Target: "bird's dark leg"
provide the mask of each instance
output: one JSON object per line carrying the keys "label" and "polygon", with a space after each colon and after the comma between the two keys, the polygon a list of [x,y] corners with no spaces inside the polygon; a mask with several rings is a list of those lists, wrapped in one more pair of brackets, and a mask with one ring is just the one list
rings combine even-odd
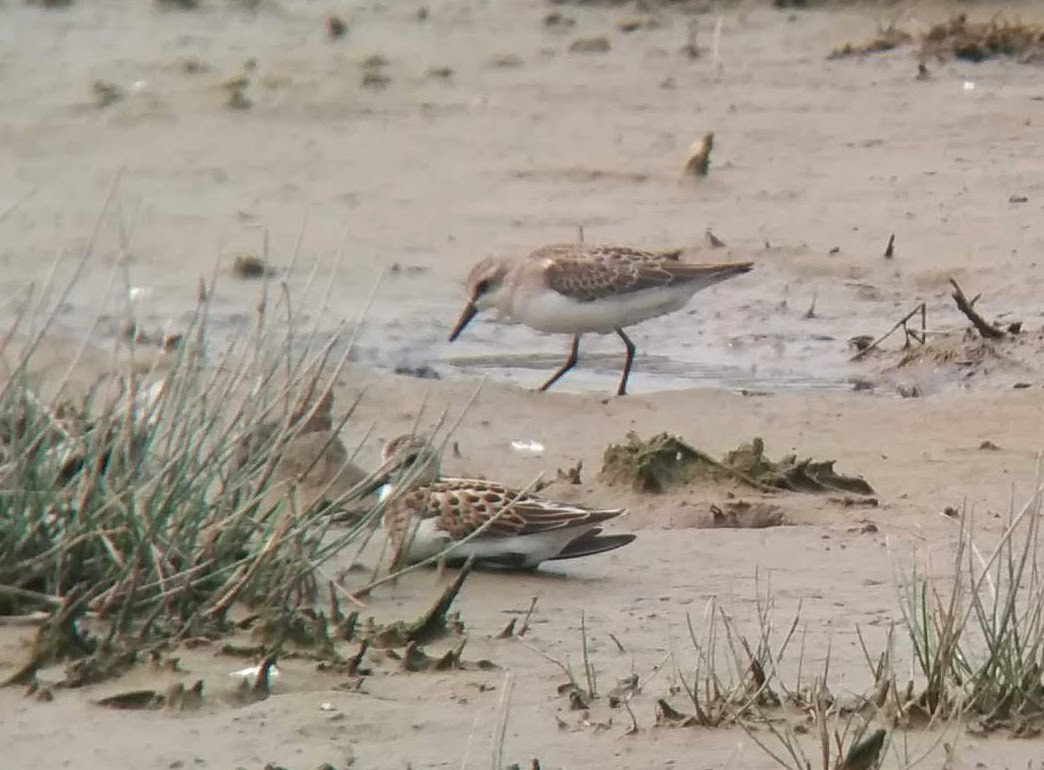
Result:
{"label": "bird's dark leg", "polygon": [[625,344],[626,350],[626,356],[622,375],[617,392],[618,396],[626,395],[627,383],[636,352],[636,348],[634,344],[621,328],[617,328],[616,331]]}
{"label": "bird's dark leg", "polygon": [[574,335],[571,350],[567,361],[538,389],[545,392],[566,373],[574,367],[578,361],[580,335]]}

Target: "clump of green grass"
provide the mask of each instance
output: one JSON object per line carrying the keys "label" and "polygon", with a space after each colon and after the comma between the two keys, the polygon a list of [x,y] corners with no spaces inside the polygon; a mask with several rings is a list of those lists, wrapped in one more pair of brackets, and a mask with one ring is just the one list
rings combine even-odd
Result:
{"label": "clump of green grass", "polygon": [[45,401],[32,372],[34,359],[46,344],[53,315],[45,320],[11,362],[15,333],[34,324],[22,314],[0,344],[0,355],[8,360],[7,377],[0,387],[0,614],[48,611],[27,661],[9,681],[30,681],[37,668],[64,659],[90,657],[112,665],[146,646],[190,636],[219,634],[228,627],[228,613],[234,605],[277,610],[285,620],[317,599],[317,568],[333,554],[364,535],[378,513],[375,508],[346,531],[331,532],[330,509],[362,497],[375,486],[372,477],[336,498],[301,504],[293,480],[275,473],[287,447],[330,403],[332,384],[347,357],[331,360],[338,338],[315,350],[310,344],[293,351],[291,327],[276,346],[261,303],[254,337],[214,355],[207,325],[212,285],[200,291],[199,303],[179,347],[166,353],[162,364],[142,369],[131,340],[130,362],[103,376],[87,394],[74,396],[63,381],[51,388],[54,395]]}
{"label": "clump of green grass", "polygon": [[914,572],[902,580],[901,604],[921,677],[912,706],[931,718],[963,717],[974,720],[986,731],[1005,728],[1018,735],[1044,719],[1044,578],[1041,571],[1040,515],[1043,486],[1038,486],[1030,499],[1018,513],[1012,513],[997,546],[985,557],[970,536],[971,518],[967,512],[962,516],[952,575],[945,586],[941,580]]}

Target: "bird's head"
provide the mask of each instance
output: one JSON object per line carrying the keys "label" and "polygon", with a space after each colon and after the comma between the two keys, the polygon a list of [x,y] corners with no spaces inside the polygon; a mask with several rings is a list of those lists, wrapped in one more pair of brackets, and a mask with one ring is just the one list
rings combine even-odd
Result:
{"label": "bird's head", "polygon": [[469,299],[449,338],[450,343],[454,341],[480,310],[498,306],[502,298],[506,280],[510,268],[504,260],[494,257],[487,257],[478,262],[471,270],[466,279],[466,283]]}
{"label": "bird's head", "polygon": [[440,471],[440,460],[438,452],[431,442],[423,437],[412,434],[404,434],[388,441],[382,449],[382,467],[386,473],[387,481],[378,494],[382,500],[390,494],[393,488],[404,485],[417,486],[429,483],[437,479]]}

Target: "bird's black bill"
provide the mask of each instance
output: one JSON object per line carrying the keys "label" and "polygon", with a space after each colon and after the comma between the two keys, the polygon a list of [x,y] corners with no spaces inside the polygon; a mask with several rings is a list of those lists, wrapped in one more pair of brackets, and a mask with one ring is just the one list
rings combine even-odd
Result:
{"label": "bird's black bill", "polygon": [[450,342],[455,341],[465,328],[475,316],[478,312],[478,308],[470,301],[463,311],[449,337]]}

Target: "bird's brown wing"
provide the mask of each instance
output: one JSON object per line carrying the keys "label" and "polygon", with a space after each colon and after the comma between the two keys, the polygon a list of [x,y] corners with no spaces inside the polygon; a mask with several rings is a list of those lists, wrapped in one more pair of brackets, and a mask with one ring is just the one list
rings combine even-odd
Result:
{"label": "bird's brown wing", "polygon": [[542,246],[531,253],[530,259],[548,258],[553,259],[572,258],[604,260],[642,261],[649,262],[679,262],[682,248],[656,250],[640,249],[627,246],[567,243]]}
{"label": "bird's brown wing", "polygon": [[590,523],[595,524],[623,513],[620,509],[598,510],[544,500],[492,482],[467,479],[445,479],[429,486],[410,492],[401,501],[417,518],[433,518],[437,529],[444,531],[455,539],[463,539],[485,525],[481,537],[498,538],[515,537]]}
{"label": "bird's brown wing", "polygon": [[661,259],[657,261],[644,258],[628,258],[618,255],[612,258],[562,257],[547,261],[544,268],[546,281],[549,287],[562,295],[581,302],[587,302],[648,289],[665,287],[681,283],[698,283],[697,290],[750,270],[753,263],[713,264],[688,264]]}

